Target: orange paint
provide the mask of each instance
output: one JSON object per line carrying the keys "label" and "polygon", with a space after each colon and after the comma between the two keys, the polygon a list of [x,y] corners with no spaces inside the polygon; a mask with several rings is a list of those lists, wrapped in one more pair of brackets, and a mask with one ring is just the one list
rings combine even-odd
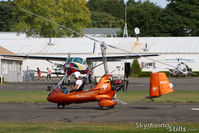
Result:
{"label": "orange paint", "polygon": [[111,107],[118,103],[116,103],[112,101],[115,94],[115,90],[112,90],[111,86],[111,82],[109,78],[112,75],[105,75],[94,88],[90,90],[81,92],[72,92],[69,94],[63,94],[58,85],[55,88],[49,95],[47,98],[48,101],[56,103],[60,103],[68,105],[69,104],[75,103],[79,103],[95,101],[99,101],[100,108],[101,107],[105,107],[103,106]]}
{"label": "orange paint", "polygon": [[174,91],[165,73],[153,73],[151,74],[150,83],[150,97],[155,98],[153,97],[158,97],[162,95],[164,95],[170,93]]}

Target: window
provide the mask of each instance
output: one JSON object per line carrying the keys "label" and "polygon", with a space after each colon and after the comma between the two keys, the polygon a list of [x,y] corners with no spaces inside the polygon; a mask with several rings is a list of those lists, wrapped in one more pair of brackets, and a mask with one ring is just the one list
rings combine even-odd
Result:
{"label": "window", "polygon": [[154,70],[155,66],[155,62],[141,62],[141,65],[142,69],[145,68],[153,68]]}
{"label": "window", "polygon": [[78,66],[74,63],[70,63],[73,67],[78,68]]}
{"label": "window", "polygon": [[75,57],[73,61],[74,62],[76,62],[82,64],[83,63],[83,59],[78,57]]}

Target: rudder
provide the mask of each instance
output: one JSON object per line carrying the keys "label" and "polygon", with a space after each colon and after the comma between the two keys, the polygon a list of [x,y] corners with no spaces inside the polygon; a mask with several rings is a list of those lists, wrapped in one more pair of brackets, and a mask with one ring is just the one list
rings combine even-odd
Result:
{"label": "rudder", "polygon": [[169,82],[169,81],[165,73],[152,73],[150,77],[150,90],[149,94],[150,98],[161,97],[159,96],[164,95],[170,93],[174,91],[172,87],[174,86]]}

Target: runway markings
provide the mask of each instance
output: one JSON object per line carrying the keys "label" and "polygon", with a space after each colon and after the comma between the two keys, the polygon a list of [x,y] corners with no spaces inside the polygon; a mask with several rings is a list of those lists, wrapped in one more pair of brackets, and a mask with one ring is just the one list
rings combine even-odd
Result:
{"label": "runway markings", "polygon": [[191,108],[192,111],[199,111],[199,108]]}

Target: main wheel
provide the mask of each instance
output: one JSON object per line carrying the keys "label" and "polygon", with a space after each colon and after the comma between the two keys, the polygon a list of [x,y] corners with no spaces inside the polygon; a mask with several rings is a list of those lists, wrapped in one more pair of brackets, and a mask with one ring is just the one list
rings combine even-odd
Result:
{"label": "main wheel", "polygon": [[114,108],[114,106],[105,106],[101,107],[102,110],[106,110]]}
{"label": "main wheel", "polygon": [[65,108],[65,104],[61,103],[58,103],[57,106],[58,109],[64,109]]}

